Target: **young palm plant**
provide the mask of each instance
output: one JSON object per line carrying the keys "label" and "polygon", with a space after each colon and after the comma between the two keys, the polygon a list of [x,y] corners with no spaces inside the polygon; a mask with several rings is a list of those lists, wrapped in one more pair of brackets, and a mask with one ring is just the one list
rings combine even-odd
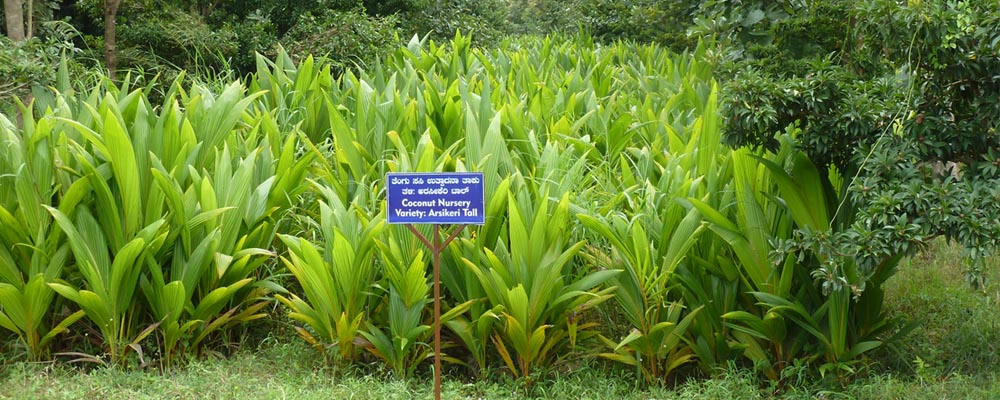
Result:
{"label": "young palm plant", "polygon": [[[837,192],[830,182],[836,179],[834,170],[824,177],[804,154],[795,150],[791,135],[783,135],[779,137],[782,146],[778,152],[759,155],[745,149],[733,151],[736,206],[731,219],[697,199],[689,199],[696,208],[703,212],[711,230],[728,244],[735,256],[742,286],[750,296],[741,308],[721,315],[733,332],[733,337],[744,347],[744,355],[756,363],[766,365],[765,374],[774,381],[783,380],[782,370],[797,359],[810,363],[823,359],[822,372],[835,371],[838,375],[849,374],[858,357],[882,344],[876,336],[886,331],[888,324],[881,312],[881,284],[897,260],[886,260],[887,266],[872,281],[872,294],[851,285],[858,280],[858,271],[849,255],[836,255],[824,252],[819,240],[790,251],[779,247],[793,242],[793,227],[800,231],[831,234],[835,226],[832,212]],[[843,283],[826,292],[813,280],[832,263],[843,276]]]}
{"label": "young palm plant", "polygon": [[386,226],[382,215],[371,216],[356,205],[366,202],[362,197],[346,205],[330,188],[316,184],[316,189],[325,196],[320,206],[321,215],[319,225],[323,246],[319,248],[307,239],[281,234],[280,239],[288,248],[288,258],[282,257],[282,261],[293,274],[306,294],[304,299],[293,293],[290,297],[275,296],[291,310],[290,317],[305,324],[310,329],[296,328],[302,338],[323,354],[327,354],[327,345],[335,349],[336,360],[350,362],[356,359],[359,331],[369,314],[370,298],[378,277],[375,261],[376,240]]}
{"label": "young palm plant", "polygon": [[27,351],[28,358],[37,361],[44,359],[49,354],[49,343],[85,314],[78,310],[49,327],[53,311],[55,292],[46,284],[63,277],[63,270],[69,261],[69,246],[61,232],[44,209],[44,205],[52,205],[54,199],[63,194],[56,190],[53,181],[57,179],[52,142],[52,119],[35,120],[25,106],[23,125],[24,141],[5,117],[0,114],[0,182],[7,181],[13,190],[3,194],[0,201],[0,326],[15,333]]}
{"label": "young palm plant", "polygon": [[614,288],[598,289],[602,284],[620,271],[604,270],[573,276],[573,261],[583,246],[583,242],[569,243],[569,235],[565,227],[570,223],[569,198],[567,194],[556,202],[549,202],[546,192],[534,196],[523,188],[510,194],[508,201],[508,240],[499,242],[495,250],[486,248],[478,260],[464,259],[465,264],[478,278],[491,305],[501,306],[502,327],[494,334],[493,340],[502,359],[515,377],[529,377],[534,369],[551,365],[557,355],[571,349],[577,336],[594,327],[585,323],[569,329],[584,311],[610,298]]}
{"label": "young palm plant", "polygon": [[[97,131],[76,121],[64,120],[84,138],[84,144],[69,139],[68,145],[81,175],[68,190],[75,195],[63,199],[58,208],[46,207],[68,239],[76,265],[82,276],[85,286],[79,289],[64,280],[48,283],[56,292],[79,305],[89,318],[102,332],[112,363],[122,363],[128,347],[136,348],[138,342],[150,333],[153,325],[137,333],[135,324],[140,323],[135,307],[135,294],[144,259],[155,255],[167,239],[166,219],[144,216],[144,183],[141,179],[136,149],[123,121],[118,102],[109,95],[100,104],[99,109],[91,109]],[[121,104],[122,108],[142,102],[140,94]],[[86,198],[93,198],[93,203],[85,202]],[[96,216],[90,212],[90,206],[96,211]]]}
{"label": "young palm plant", "polygon": [[[648,218],[638,217],[630,221],[618,214],[606,221],[585,215],[578,216],[586,226],[608,240],[615,250],[610,266],[620,266],[622,273],[612,278],[609,282],[616,287],[615,300],[625,317],[632,326],[630,333],[617,343],[607,339],[603,340],[613,352],[601,354],[607,358],[640,368],[649,383],[666,381],[672,371],[691,360],[693,353],[688,344],[687,329],[702,307],[689,311],[682,317],[683,306],[671,292],[674,271],[697,240],[702,230],[700,215],[695,209],[684,214],[667,212]],[[663,226],[667,235],[655,239],[648,236],[643,226]],[[683,207],[676,203],[662,208]],[[649,221],[665,217],[665,220]]]}

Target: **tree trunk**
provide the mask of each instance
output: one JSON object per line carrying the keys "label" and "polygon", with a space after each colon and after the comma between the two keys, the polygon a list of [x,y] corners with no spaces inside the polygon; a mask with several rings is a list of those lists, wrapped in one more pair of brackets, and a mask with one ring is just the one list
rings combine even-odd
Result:
{"label": "tree trunk", "polygon": [[116,32],[116,17],[121,0],[105,0],[104,13],[104,49],[106,66],[109,72],[109,76],[114,79],[116,73],[117,65]]}
{"label": "tree trunk", "polygon": [[10,39],[14,41],[21,41],[25,39],[24,18],[22,6],[22,0],[4,0],[4,11],[6,23],[7,34]]}
{"label": "tree trunk", "polygon": [[[3,0],[3,5],[7,35],[12,41],[17,42],[25,40],[24,20],[23,17],[22,0]],[[15,123],[19,130],[23,127],[23,120],[20,107],[16,107]],[[31,100],[31,96],[29,91],[25,104],[30,104]],[[12,93],[16,93],[17,88],[12,89]]]}
{"label": "tree trunk", "polygon": [[27,11],[26,15],[27,21],[25,38],[29,39],[34,37],[34,4],[35,0],[26,0],[27,4]]}

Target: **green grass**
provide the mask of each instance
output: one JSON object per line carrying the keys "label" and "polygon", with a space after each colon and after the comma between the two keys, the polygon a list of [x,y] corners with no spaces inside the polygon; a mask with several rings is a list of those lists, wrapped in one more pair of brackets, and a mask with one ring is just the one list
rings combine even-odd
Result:
{"label": "green grass", "polygon": [[[242,352],[228,359],[197,361],[171,374],[103,368],[85,371],[62,365],[18,363],[5,367],[0,383],[3,388],[0,398],[23,399],[76,399],[80,398],[123,399],[211,398],[218,399],[260,398],[265,399],[426,399],[432,397],[431,380],[427,377],[406,381],[389,378],[378,373],[338,372],[321,366],[305,346],[297,344],[281,344],[256,352]],[[793,388],[779,396],[767,389],[751,371],[743,369],[715,379],[689,381],[671,389],[642,387],[636,389],[634,380],[629,380],[619,373],[589,367],[542,381],[526,394],[520,386],[506,379],[466,382],[450,379],[444,381],[442,399],[507,399],[530,398],[553,399],[758,399],[775,397],[796,398],[907,399],[996,398],[1000,393],[1000,375],[989,373],[979,377],[953,375],[943,380],[923,381],[910,377],[882,374],[856,381],[843,390],[802,387]]]}
{"label": "green grass", "polygon": [[[777,391],[751,370],[737,367],[715,379],[689,379],[670,388],[648,387],[619,366],[596,361],[551,371],[529,389],[500,372],[481,380],[445,377],[442,397],[450,399],[503,399],[526,398],[565,399],[756,399],[760,398],[823,399],[1000,399],[1000,354],[995,350],[1000,342],[1000,309],[996,296],[1000,274],[996,260],[987,262],[987,284],[978,290],[969,286],[959,249],[937,241],[924,254],[902,263],[899,272],[887,285],[887,312],[898,317],[919,318],[922,324],[909,335],[873,356],[868,372],[843,388],[817,379],[815,371],[805,371],[802,378],[791,381],[792,387]],[[329,367],[300,340],[285,332],[256,349],[239,351],[230,358],[195,361],[170,373],[112,368],[83,368],[62,364],[17,362],[3,363],[0,372],[0,398],[25,399],[159,399],[163,398],[418,399],[432,398],[432,377],[423,369],[415,379],[400,380],[376,366],[339,370]]]}
{"label": "green grass", "polygon": [[985,270],[986,284],[978,289],[972,287],[967,279],[968,267],[964,264],[961,248],[936,241],[922,254],[904,262],[900,267],[901,271],[888,282],[886,289],[887,312],[900,317],[916,319],[920,324],[912,333],[890,347],[881,360],[887,369],[926,379],[945,379],[956,374],[974,377],[989,371],[1000,371],[1000,293],[1000,263],[994,258],[987,260]]}
{"label": "green grass", "polygon": [[[432,398],[432,379],[428,376],[407,381],[390,378],[378,372],[365,374],[357,371],[335,371],[322,365],[305,345],[294,344],[279,344],[254,352],[242,352],[230,358],[193,362],[171,374],[105,368],[83,371],[64,365],[17,363],[6,367],[0,382],[3,388],[0,398],[25,399],[60,399],[99,398],[105,400],[122,399],[201,398],[228,399],[258,398],[265,399],[407,399]],[[592,367],[586,367],[556,376],[539,383],[527,393],[520,384],[504,378],[470,382],[448,379],[443,382],[442,398],[455,399],[615,399],[624,398],[647,399],[676,398],[762,398],[762,393],[758,388],[754,377],[747,372],[729,379],[695,381],[674,389],[639,387],[634,379],[626,380],[621,374]]]}

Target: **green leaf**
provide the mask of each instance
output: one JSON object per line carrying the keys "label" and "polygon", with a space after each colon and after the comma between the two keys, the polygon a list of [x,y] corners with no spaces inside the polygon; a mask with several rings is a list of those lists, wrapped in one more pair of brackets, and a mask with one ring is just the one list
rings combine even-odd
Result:
{"label": "green leaf", "polygon": [[143,212],[142,196],[144,192],[140,186],[139,173],[139,168],[132,143],[124,128],[120,125],[117,117],[109,113],[105,115],[103,137],[106,143],[108,153],[106,155],[111,162],[114,175],[120,193],[122,212],[124,213],[125,237],[132,237],[140,228]]}

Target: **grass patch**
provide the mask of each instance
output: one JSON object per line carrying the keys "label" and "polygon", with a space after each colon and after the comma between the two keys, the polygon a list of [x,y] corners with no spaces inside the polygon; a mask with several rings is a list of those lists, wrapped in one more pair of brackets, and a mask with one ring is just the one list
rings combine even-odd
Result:
{"label": "grass patch", "polygon": [[[200,398],[235,399],[239,398],[352,399],[403,399],[432,398],[432,380],[429,376],[408,380],[393,379],[386,374],[361,372],[356,370],[337,371],[324,365],[307,346],[295,342],[278,344],[253,352],[240,352],[230,358],[196,361],[169,374],[104,367],[86,371],[62,364],[20,362],[5,366],[0,383],[5,389],[0,398],[33,399],[57,399],[98,398],[108,400],[123,399]],[[632,382],[623,380],[621,376],[585,366],[577,371],[554,377],[538,384],[527,394],[520,385],[509,380],[497,379],[469,382],[446,378],[443,384],[443,399],[512,399],[527,398],[564,399],[660,398],[673,397],[666,389],[652,388],[635,389]]]}
{"label": "grass patch", "polygon": [[[0,382],[4,390],[0,398],[21,399],[62,399],[99,398],[104,400],[127,399],[200,398],[234,399],[249,398],[342,399],[432,399],[432,380],[427,376],[409,380],[394,379],[385,374],[353,370],[339,371],[327,367],[305,346],[298,343],[280,343],[254,352],[239,352],[230,358],[196,361],[171,373],[103,368],[86,371],[62,364],[19,362],[5,366]],[[973,376],[954,374],[939,380],[923,380],[910,376],[883,374],[857,380],[841,391],[824,388],[794,387],[781,394],[773,393],[755,373],[746,369],[736,369],[715,379],[691,379],[673,388],[646,387],[619,370],[602,368],[602,364],[584,366],[574,371],[551,375],[526,393],[519,384],[504,378],[466,382],[445,378],[442,397],[452,399],[701,399],[760,399],[776,397],[800,399],[897,399],[996,398],[1000,393],[1000,375],[989,373]]]}
{"label": "grass patch", "polygon": [[[239,353],[228,359],[197,361],[172,373],[129,371],[113,368],[100,368],[85,372],[66,365],[19,363],[7,366],[0,383],[5,389],[0,398],[23,399],[62,399],[99,398],[103,400],[128,399],[197,398],[238,399],[246,398],[345,399],[432,399],[432,378],[424,376],[419,379],[402,380],[354,371],[333,371],[307,355],[311,350],[297,344],[281,344],[255,353]],[[752,399],[764,397],[752,373],[745,371],[723,378],[711,380],[692,380],[673,389],[636,386],[635,381],[615,372],[592,367],[584,367],[576,371],[552,377],[535,385],[527,394],[520,385],[504,378],[469,382],[447,379],[443,382],[442,399],[522,399],[527,398],[550,399],[663,399],[667,398],[688,399]]]}
{"label": "grass patch", "polygon": [[909,376],[901,376],[890,374],[881,374],[858,380],[841,390],[815,389],[800,387],[792,388],[780,397],[787,399],[887,399],[912,400],[929,399],[995,399],[1000,397],[1000,375],[990,372],[976,377],[972,377],[956,374],[938,381],[922,381]]}
{"label": "grass patch", "polygon": [[946,380],[955,375],[974,377],[1000,370],[1000,304],[997,293],[1000,288],[1000,265],[995,258],[987,260],[985,270],[985,285],[975,290],[967,278],[968,271],[960,248],[940,240],[933,243],[924,253],[901,264],[899,273],[886,283],[886,308],[890,315],[917,320],[920,324],[915,330],[898,342],[890,345],[879,357],[885,369],[924,380]]}
{"label": "grass patch", "polygon": [[[464,381],[460,378],[445,377],[442,397],[452,399],[747,399],[778,398],[801,399],[983,399],[1000,398],[1000,354],[995,350],[1000,342],[1000,316],[996,293],[1000,276],[995,258],[988,261],[986,286],[975,290],[967,282],[960,248],[936,241],[924,254],[901,263],[899,273],[886,284],[887,310],[892,316],[918,318],[922,324],[908,336],[875,354],[869,375],[860,377],[843,388],[801,380],[777,394],[770,383],[751,370],[735,368],[715,379],[689,379],[669,388],[646,386],[629,371],[619,366],[596,361],[548,372],[528,390],[504,374],[492,374],[488,379]],[[0,398],[23,399],[56,399],[99,398],[103,400],[185,398],[406,399],[432,399],[432,378],[425,368],[414,379],[398,380],[379,366],[338,370],[326,365],[314,351],[291,334],[280,335],[257,348],[238,351],[230,358],[198,360],[169,373],[113,368],[83,369],[63,364],[0,361]]]}

